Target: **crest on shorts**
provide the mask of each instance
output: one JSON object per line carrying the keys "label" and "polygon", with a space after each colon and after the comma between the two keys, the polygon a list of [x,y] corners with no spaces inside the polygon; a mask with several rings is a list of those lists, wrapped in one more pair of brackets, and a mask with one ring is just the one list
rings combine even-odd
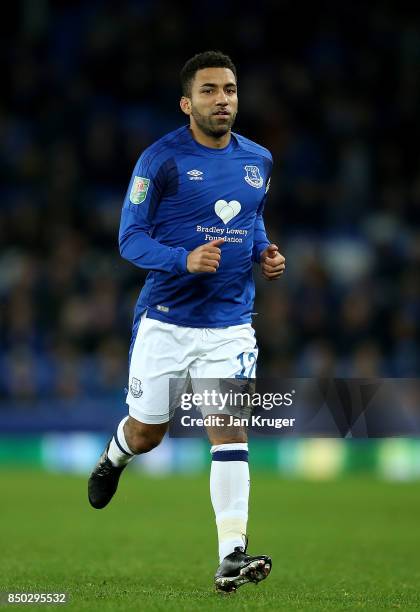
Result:
{"label": "crest on shorts", "polygon": [[248,165],[244,167],[246,174],[244,177],[245,181],[250,185],[255,188],[261,188],[263,185],[263,179],[261,175],[258,167],[253,165]]}
{"label": "crest on shorts", "polygon": [[133,397],[138,398],[143,394],[143,391],[141,387],[141,381],[134,377],[131,379],[130,390],[130,391]]}
{"label": "crest on shorts", "polygon": [[142,203],[146,198],[150,182],[151,180],[143,177],[135,176],[133,182],[132,187],[130,193],[130,202],[137,205]]}

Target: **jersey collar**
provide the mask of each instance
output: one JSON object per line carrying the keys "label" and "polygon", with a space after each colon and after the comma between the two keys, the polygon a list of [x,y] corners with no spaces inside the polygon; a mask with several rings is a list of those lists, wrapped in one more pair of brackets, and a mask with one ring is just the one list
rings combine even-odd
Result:
{"label": "jersey collar", "polygon": [[191,141],[195,147],[209,155],[214,155],[216,156],[225,155],[231,152],[235,148],[236,144],[236,140],[235,136],[231,131],[231,138],[229,143],[226,147],[219,149],[214,148],[205,146],[197,142],[193,137],[189,126],[186,126]]}

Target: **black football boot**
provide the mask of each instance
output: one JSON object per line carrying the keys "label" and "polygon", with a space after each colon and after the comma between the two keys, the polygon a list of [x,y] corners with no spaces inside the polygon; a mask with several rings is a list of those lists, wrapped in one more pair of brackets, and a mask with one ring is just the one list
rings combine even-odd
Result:
{"label": "black football boot", "polygon": [[88,485],[88,496],[91,506],[97,509],[102,509],[110,502],[117,489],[120,476],[126,465],[115,467],[107,456],[110,441],[99,459],[89,478]]}
{"label": "black football boot", "polygon": [[214,580],[217,592],[231,593],[237,590],[237,588],[249,582],[258,583],[263,580],[269,575],[272,565],[272,561],[270,557],[265,555],[250,556],[246,553],[247,543],[247,539],[245,548],[241,547],[236,547],[233,552],[225,557],[217,570]]}

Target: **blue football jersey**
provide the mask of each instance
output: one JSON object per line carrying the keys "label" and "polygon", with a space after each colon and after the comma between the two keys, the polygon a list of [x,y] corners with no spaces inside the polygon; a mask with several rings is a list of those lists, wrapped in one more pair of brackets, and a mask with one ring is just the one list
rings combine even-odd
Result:
{"label": "blue football jersey", "polygon": [[[261,253],[269,244],[265,230],[262,215],[272,167],[272,157],[268,150],[233,132],[229,145],[223,149],[205,147],[194,140],[189,127],[185,126],[166,135],[145,150],[136,164],[123,205],[119,237],[120,253],[126,259],[149,272],[136,306],[136,320],[147,309],[147,317],[178,325],[192,327],[223,327],[250,322],[255,292],[253,277],[253,262],[259,262]],[[189,273],[186,264],[188,252],[216,238],[225,238],[225,243],[221,245],[221,260],[217,273]]]}

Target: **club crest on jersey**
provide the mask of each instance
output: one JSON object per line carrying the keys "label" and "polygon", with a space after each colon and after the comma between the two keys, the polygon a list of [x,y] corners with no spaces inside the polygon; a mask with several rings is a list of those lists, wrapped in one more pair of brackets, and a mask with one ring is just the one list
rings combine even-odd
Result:
{"label": "club crest on jersey", "polygon": [[260,174],[259,167],[252,165],[248,165],[243,168],[246,170],[246,174],[244,177],[245,181],[251,186],[255,188],[261,188],[263,185],[263,179]]}
{"label": "club crest on jersey", "polygon": [[142,203],[146,198],[150,182],[151,180],[143,177],[135,176],[133,182],[132,187],[130,193],[130,202],[137,205]]}

